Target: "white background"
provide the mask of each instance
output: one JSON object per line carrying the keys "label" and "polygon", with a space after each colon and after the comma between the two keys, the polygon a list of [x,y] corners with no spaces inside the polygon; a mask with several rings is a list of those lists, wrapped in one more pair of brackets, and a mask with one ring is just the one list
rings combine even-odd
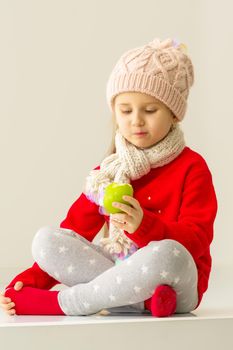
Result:
{"label": "white background", "polygon": [[81,193],[87,173],[102,160],[111,140],[111,116],[105,97],[107,80],[118,58],[128,49],[143,45],[157,37],[164,39],[171,37],[185,43],[194,65],[195,81],[188,100],[188,109],[181,125],[184,132],[187,145],[201,154],[206,160],[212,174],[219,205],[215,226],[215,234],[211,249],[214,265],[233,264],[232,249],[233,244],[232,225],[233,170],[232,161],[233,138],[231,134],[233,125],[232,106],[232,88],[233,56],[232,39],[233,35],[232,16],[233,6],[231,1],[185,0],[168,1],[102,0],[96,1],[18,0],[12,1],[0,1],[0,159],[0,268],[15,268],[19,271],[32,265],[31,242],[37,230],[44,225],[60,225],[71,205]]}

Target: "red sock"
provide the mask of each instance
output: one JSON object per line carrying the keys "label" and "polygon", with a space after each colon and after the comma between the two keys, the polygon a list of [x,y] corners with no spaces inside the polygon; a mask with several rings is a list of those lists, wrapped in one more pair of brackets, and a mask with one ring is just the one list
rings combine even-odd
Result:
{"label": "red sock", "polygon": [[17,315],[65,315],[61,309],[58,302],[57,295],[60,291],[52,291],[41,289],[29,287],[23,287],[21,290],[17,291],[12,287],[5,291],[5,296],[10,298],[15,303],[15,307],[13,307],[15,310]]}
{"label": "red sock", "polygon": [[176,308],[176,294],[175,290],[171,287],[167,285],[158,285],[155,290],[154,293],[151,298],[145,300],[144,304],[146,309],[150,310],[153,316],[159,317],[163,317],[172,315],[175,312]]}

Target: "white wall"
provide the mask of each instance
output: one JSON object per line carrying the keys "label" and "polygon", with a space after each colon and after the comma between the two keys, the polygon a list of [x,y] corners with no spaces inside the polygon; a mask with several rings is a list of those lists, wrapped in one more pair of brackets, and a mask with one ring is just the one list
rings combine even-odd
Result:
{"label": "white wall", "polygon": [[233,139],[230,133],[233,127],[231,102],[232,86],[232,15],[233,7],[230,1],[186,0],[166,1],[105,0],[80,2],[75,0],[5,1],[0,0],[0,116],[1,120],[0,137],[0,211],[1,215],[0,246],[0,268],[15,267],[19,270],[30,267],[33,262],[31,255],[31,242],[36,231],[43,225],[58,225],[64,218],[70,206],[80,194],[87,174],[92,168],[98,164],[109,145],[111,125],[110,116],[105,97],[106,82],[113,67],[120,56],[127,49],[142,45],[156,37],[174,37],[186,43],[195,68],[195,83],[190,93],[188,110],[182,123],[188,145],[204,156],[212,173],[219,204],[218,215],[215,224],[215,237],[211,247],[215,264],[232,264],[232,218],[233,176],[232,157]]}

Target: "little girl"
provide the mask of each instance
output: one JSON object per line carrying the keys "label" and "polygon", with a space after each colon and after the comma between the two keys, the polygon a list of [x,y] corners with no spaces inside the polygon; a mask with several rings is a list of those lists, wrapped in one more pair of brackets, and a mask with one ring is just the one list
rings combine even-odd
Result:
{"label": "little girl", "polygon": [[[109,78],[107,85],[107,101],[113,116],[114,126],[113,148],[101,164],[92,170],[86,180],[84,191],[72,205],[59,227],[42,227],[36,234],[32,243],[32,254],[35,261],[32,267],[16,276],[7,287],[0,300],[1,305],[8,314],[71,315],[91,315],[107,308],[111,311],[120,307],[149,312],[156,317],[167,316],[177,313],[187,313],[197,308],[207,288],[211,267],[210,245],[213,239],[213,226],[217,211],[217,201],[210,171],[204,158],[185,144],[184,136],[179,124],[185,115],[189,90],[194,80],[193,66],[184,45],[170,39],[162,41],[157,38],[145,45],[129,50],[120,57]],[[103,195],[106,186],[112,182],[132,184],[134,191],[133,196],[122,197],[125,202],[112,204],[121,212],[109,215],[103,207]],[[108,233],[96,244],[91,242],[105,223]],[[68,287],[60,291],[48,290],[60,282]]]}

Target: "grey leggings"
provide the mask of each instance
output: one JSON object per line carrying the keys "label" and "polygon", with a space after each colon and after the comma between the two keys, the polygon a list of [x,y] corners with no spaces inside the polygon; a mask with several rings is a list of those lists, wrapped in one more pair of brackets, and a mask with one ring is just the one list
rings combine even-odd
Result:
{"label": "grey leggings", "polygon": [[32,254],[41,269],[60,282],[68,287],[58,292],[58,301],[61,308],[66,315],[87,315],[99,312],[103,309],[113,311],[120,307],[144,311],[144,300],[151,297],[157,285],[166,284],[174,288],[177,294],[177,304],[176,313],[186,313],[194,310],[198,302],[197,282],[198,276],[196,265],[191,255],[185,247],[175,240],[167,239],[156,241],[152,241],[146,246],[139,249],[129,257],[116,265],[113,259],[100,246],[89,241],[72,230],[47,226],[40,228],[32,240]]}

